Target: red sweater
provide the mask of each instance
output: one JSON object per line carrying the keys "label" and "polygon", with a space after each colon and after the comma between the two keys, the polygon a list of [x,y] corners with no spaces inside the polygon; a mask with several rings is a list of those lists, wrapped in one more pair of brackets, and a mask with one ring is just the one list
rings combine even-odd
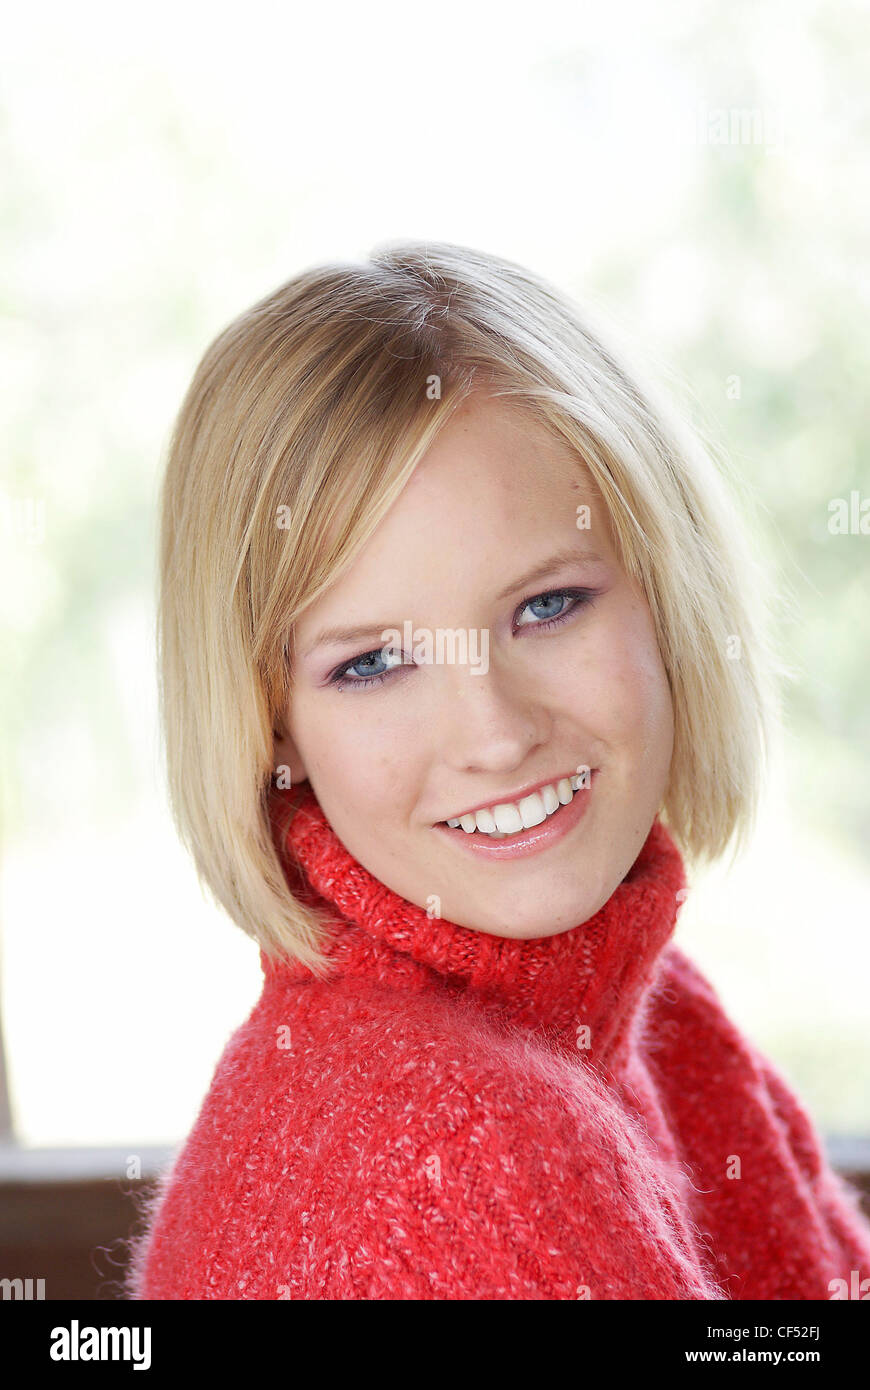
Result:
{"label": "red sweater", "polygon": [[272,792],[272,827],[290,886],[333,914],[328,952],[338,967],[325,983],[301,966],[261,959],[265,980],[260,1000],[224,1050],[195,1126],[148,1206],[146,1233],[135,1240],[126,1293],[144,1299],[830,1299],[831,1280],[870,1276],[870,1226],[858,1210],[857,1196],[827,1165],[816,1130],[777,1070],[732,1026],[711,987],[682,952],[670,944],[685,878],[681,853],[658,820],[629,874],[595,917],[558,935],[527,941],[491,936],[428,915],[379,882],[343,847],[309,789],[295,816],[289,815],[287,793]]}

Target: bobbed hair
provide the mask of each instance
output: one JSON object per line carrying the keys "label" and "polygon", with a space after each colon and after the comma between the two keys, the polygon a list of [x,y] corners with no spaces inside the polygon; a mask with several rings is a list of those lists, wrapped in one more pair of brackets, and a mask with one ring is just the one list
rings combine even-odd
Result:
{"label": "bobbed hair", "polygon": [[589,471],[608,510],[621,563],[648,599],[674,705],[674,753],[660,815],[689,861],[714,859],[744,843],[755,813],[773,720],[773,661],[767,642],[760,574],[712,449],[592,326],[590,315],[540,277],[509,261],[455,244],[411,241],[381,245],[364,264],[329,263],[300,273],[236,318],[211,343],[197,367],[174,424],[160,496],[158,640],[159,698],[170,803],[180,837],[192,854],[201,883],[269,956],[295,958],[320,975],[330,967],[321,950],[326,919],[295,897],[286,882],[270,831],[269,802],[275,775],[273,737],[293,692],[293,624],[363,547],[444,424],[472,391],[483,388],[532,413]]}

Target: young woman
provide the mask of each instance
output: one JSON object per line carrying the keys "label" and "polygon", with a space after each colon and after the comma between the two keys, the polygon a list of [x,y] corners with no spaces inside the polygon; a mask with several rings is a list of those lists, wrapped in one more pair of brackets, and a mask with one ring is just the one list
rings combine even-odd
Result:
{"label": "young woman", "polygon": [[772,709],[752,567],[711,459],[601,341],[572,302],[521,266],[455,245],[407,243],[383,249],[364,265],[329,265],[301,274],[236,319],[206,351],[183,403],[172,440],[162,502],[160,642],[162,705],[174,815],[204,883],[261,951],[263,995],[226,1047],[194,1129],[149,1202],[147,1227],[134,1243],[127,1293],[145,1299],[827,1299],[870,1272],[870,1231],[852,1191],[828,1168],[817,1132],[779,1073],[727,1019],[711,986],[671,940],[686,884],[684,863],[713,859],[744,840],[753,815]]}

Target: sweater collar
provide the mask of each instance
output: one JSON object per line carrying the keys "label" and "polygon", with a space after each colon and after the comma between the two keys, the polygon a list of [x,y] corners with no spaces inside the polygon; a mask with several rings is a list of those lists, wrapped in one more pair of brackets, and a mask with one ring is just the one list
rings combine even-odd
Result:
{"label": "sweater collar", "polygon": [[[593,918],[553,936],[525,940],[496,936],[429,916],[368,872],[335,834],[309,786],[294,815],[287,795],[274,788],[269,795],[269,813],[273,839],[291,892],[311,905],[328,910],[331,927],[323,949],[341,975],[371,978],[406,989],[440,988],[451,995],[462,995],[506,1023],[546,1035],[551,1042],[610,1068],[631,1036],[646,992],[657,973],[660,956],[673,931],[686,880],[681,852],[658,817],[628,874]],[[265,977],[305,978],[311,973],[297,962],[273,959],[260,952]]]}

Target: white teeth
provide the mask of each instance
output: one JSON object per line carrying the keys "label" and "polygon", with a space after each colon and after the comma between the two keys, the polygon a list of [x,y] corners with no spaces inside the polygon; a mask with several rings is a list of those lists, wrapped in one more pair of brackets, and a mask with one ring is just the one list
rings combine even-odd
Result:
{"label": "white teeth", "polygon": [[490,838],[497,839],[540,824],[558,810],[560,806],[569,804],[573,798],[574,792],[586,784],[575,774],[544,787],[515,803],[502,803],[451,819],[445,823],[452,828],[461,828],[467,833],[481,832],[487,834]]}
{"label": "white teeth", "polygon": [[505,834],[514,833],[523,828],[522,816],[517,806],[510,803],[500,803],[493,807],[493,813],[497,829]]}
{"label": "white teeth", "polygon": [[547,819],[547,815],[542,796],[536,792],[520,800],[519,805],[523,828],[531,828]]}
{"label": "white teeth", "polygon": [[556,790],[561,804],[567,804],[573,799],[573,792],[571,779],[566,777],[562,779],[557,783]]}

